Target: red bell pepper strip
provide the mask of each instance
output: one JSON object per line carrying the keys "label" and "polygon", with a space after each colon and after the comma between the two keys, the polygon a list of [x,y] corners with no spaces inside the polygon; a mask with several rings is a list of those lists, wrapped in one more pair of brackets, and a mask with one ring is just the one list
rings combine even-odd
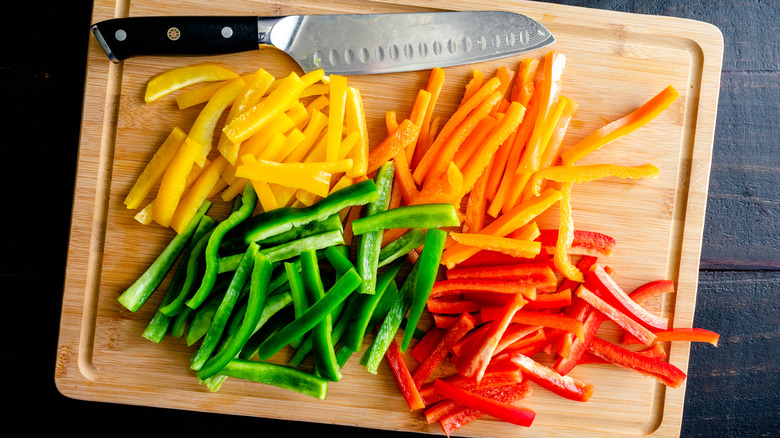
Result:
{"label": "red bell pepper strip", "polygon": [[611,305],[597,296],[586,288],[581,286],[577,292],[577,296],[586,301],[598,311],[602,313],[622,328],[635,337],[644,345],[650,345],[656,340],[656,336],[651,331],[647,329],[639,323],[627,316]]}
{"label": "red bell pepper strip", "polygon": [[[677,328],[673,329],[654,332],[656,342],[675,341],[704,342],[717,346],[720,335],[717,333],[709,330],[698,328]],[[623,340],[624,344],[631,344],[640,343],[641,341],[634,336],[630,336],[626,335]]]}
{"label": "red bell pepper strip", "polygon": [[665,330],[669,328],[669,323],[668,318],[658,316],[653,314],[630,298],[601,266],[596,263],[586,276],[585,283],[589,289],[601,298],[608,302],[633,319],[641,323],[650,329]]}
{"label": "red bell pepper strip", "polygon": [[509,347],[532,337],[540,333],[543,335],[542,327],[534,325],[530,325],[513,323],[507,329],[504,333],[494,352],[494,356],[502,352]]}
{"label": "red bell pepper strip", "polygon": [[447,297],[449,298],[429,299],[426,304],[426,307],[429,312],[435,314],[456,314],[476,312],[480,311],[481,306],[478,302],[468,301],[458,297]]}
{"label": "red bell pepper strip", "polygon": [[390,367],[393,376],[404,398],[412,411],[425,408],[425,406],[404,360],[397,342],[391,341],[385,354],[386,361]]}
{"label": "red bell pepper strip", "polygon": [[537,362],[529,357],[519,353],[512,353],[512,361],[520,366],[526,378],[544,388],[556,394],[568,399],[576,401],[585,402],[592,396],[593,390],[593,385],[580,381],[569,376],[561,375],[553,369]]}
{"label": "red bell pepper strip", "polygon": [[[568,251],[569,254],[578,255],[601,256],[608,256],[612,254],[616,245],[616,240],[611,236],[601,233],[592,231],[575,229],[573,233],[573,238],[571,246]],[[558,229],[542,229],[538,240],[544,248],[550,250],[555,247],[558,236]]]}
{"label": "red bell pepper strip", "polygon": [[435,326],[428,330],[412,349],[412,357],[419,362],[422,362],[444,335],[448,329]]}
{"label": "red bell pepper strip", "polygon": [[535,417],[535,413],[531,409],[515,406],[508,403],[491,399],[457,387],[441,379],[437,379],[434,383],[434,389],[443,396],[463,405],[480,411],[485,414],[490,415],[500,420],[522,426],[530,427]]}
{"label": "red bell pepper strip", "polygon": [[536,286],[537,290],[548,291],[554,291],[557,286],[557,280],[553,271],[548,263],[518,263],[520,264],[491,266],[478,266],[462,268],[454,268],[447,270],[446,275],[448,280],[459,279],[482,280],[496,280],[515,281],[522,282]]}
{"label": "red bell pepper strip", "polygon": [[487,367],[504,332],[511,322],[514,315],[527,301],[519,294],[503,308],[503,315],[495,320],[489,331],[487,331],[479,342],[472,345],[466,350],[458,360],[456,368],[461,375],[472,378],[479,383]]}
{"label": "red bell pepper strip", "polygon": [[[456,321],[457,317],[456,315],[436,314],[431,314],[434,319],[434,324],[437,328],[444,329],[448,328]],[[480,313],[476,312],[471,315],[475,317],[475,326],[482,325]]]}
{"label": "red bell pepper strip", "polygon": [[[511,255],[497,251],[489,250],[480,250],[480,251],[458,264],[459,268],[475,266],[487,266],[523,263],[528,261],[528,259]],[[542,248],[542,252],[545,253],[544,248]]]}
{"label": "red bell pepper strip", "polygon": [[570,306],[572,302],[572,290],[567,288],[567,289],[560,290],[552,293],[537,293],[536,298],[532,300],[529,300],[528,304],[524,307],[525,310],[536,311],[550,309],[562,308]]}
{"label": "red bell pepper strip", "polygon": [[661,294],[670,293],[675,291],[674,283],[670,280],[664,280],[662,279],[643,284],[633,291],[629,296],[634,301],[639,304],[643,304],[647,299]]}
{"label": "red bell pepper strip", "polygon": [[579,362],[584,353],[588,351],[588,346],[602,324],[607,318],[603,313],[594,310],[590,310],[587,317],[584,321],[584,327],[585,335],[583,340],[576,339],[572,342],[568,356],[560,356],[556,361],[553,367],[559,374],[564,375],[568,374]]}
{"label": "red bell pepper strip", "polygon": [[512,294],[521,293],[527,297],[534,291],[533,287],[520,281],[506,281],[498,279],[475,280],[463,278],[457,279],[440,280],[434,283],[431,293],[431,298],[439,298],[445,296],[457,295],[468,291],[473,292],[491,292],[507,294]]}
{"label": "red bell pepper strip", "polygon": [[[528,397],[532,392],[530,386],[526,383],[517,383],[517,384],[501,386],[477,391],[479,395],[504,403],[511,404],[517,401]],[[449,436],[453,432],[481,417],[485,414],[479,410],[472,408],[468,408],[460,405],[439,420],[443,432]]]}
{"label": "red bell pepper strip", "polygon": [[453,352],[455,356],[461,356],[469,347],[475,343],[480,341],[483,337],[485,333],[491,329],[493,322],[489,322],[479,326],[468,334],[459,342],[453,347]]}
{"label": "red bell pepper strip", "polygon": [[[642,350],[637,351],[636,353],[652,358],[663,360],[666,358],[666,353],[661,344],[656,343],[656,344]],[[585,352],[578,363],[583,364],[610,364],[612,363],[589,352]]]}
{"label": "red bell pepper strip", "polygon": [[[469,378],[456,374],[443,378],[446,381],[466,390],[473,390],[479,388],[488,388],[522,382],[523,378],[519,367],[510,361],[506,360],[497,362],[491,364],[479,384]],[[446,399],[434,391],[434,381],[423,385],[419,388],[419,392],[426,406],[439,402]]]}
{"label": "red bell pepper strip", "polygon": [[589,351],[595,355],[614,364],[624,367],[655,378],[661,381],[671,388],[676,388],[680,386],[686,377],[684,372],[672,364],[656,358],[651,358],[631,351],[619,346],[598,338],[594,338],[589,345]]}
{"label": "red bell pepper strip", "polygon": [[429,354],[417,366],[412,374],[413,381],[419,389],[425,381],[434,371],[450,352],[454,344],[458,342],[467,333],[474,328],[475,320],[469,313],[462,313],[454,325],[449,328],[441,339],[436,344]]}
{"label": "red bell pepper strip", "polygon": [[[569,317],[565,315],[530,311],[518,310],[512,318],[512,322],[530,325],[536,325],[558,329],[573,333],[580,339],[584,339],[584,331],[582,322],[574,318]],[[484,308],[481,313],[483,321],[491,321],[495,319],[500,315],[493,310],[496,308]]]}

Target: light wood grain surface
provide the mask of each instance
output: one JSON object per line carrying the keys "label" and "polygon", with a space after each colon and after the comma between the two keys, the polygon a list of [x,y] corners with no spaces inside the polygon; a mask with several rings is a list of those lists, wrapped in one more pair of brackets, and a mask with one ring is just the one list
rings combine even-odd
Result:
{"label": "light wood grain surface", "polygon": [[[81,399],[395,430],[441,433],[437,425],[429,426],[418,413],[409,413],[386,367],[375,377],[354,362],[347,364],[342,382],[332,384],[325,402],[265,386],[229,379],[218,393],[209,393],[187,368],[192,348],[173,338],[156,345],[140,337],[159,296],[135,314],[128,313],[115,298],[140,274],[172,236],[171,230],[137,224],[121,201],[159,143],[174,126],[190,127],[198,109],[179,111],[171,97],[146,105],[142,98],[147,78],[172,67],[210,60],[245,74],[261,67],[278,76],[297,67],[285,55],[270,51],[204,58],[137,58],[112,66],[95,41],[91,41],[56,376],[58,388],[66,395]],[[544,23],[557,37],[556,45],[524,56],[541,57],[547,49],[567,54],[563,93],[580,105],[564,145],[570,145],[607,122],[626,114],[671,83],[680,93],[680,98],[652,124],[588,157],[588,161],[632,165],[650,162],[661,168],[659,180],[632,182],[610,179],[579,186],[574,191],[575,224],[581,228],[608,233],[618,240],[618,251],[605,262],[615,269],[617,281],[628,289],[661,277],[676,281],[679,292],[666,302],[656,303],[654,309],[673,318],[675,327],[692,326],[723,43],[718,29],[702,23],[666,17],[643,16],[536,3],[497,1],[490,8],[522,12]],[[486,419],[462,429],[463,436],[635,436],[640,435],[677,436],[681,422],[684,387],[673,390],[615,367],[585,366],[575,370],[576,376],[595,385],[596,390],[590,402],[577,405],[537,389],[527,405],[538,412],[534,426],[529,431]],[[143,0],[124,3],[95,1],[93,22],[121,15],[228,14],[279,15],[303,13],[421,11],[416,2],[238,2],[159,2]],[[408,112],[414,95],[427,81],[427,72],[351,77],[350,82],[364,94],[373,145],[384,137],[384,111]],[[500,64],[515,68],[522,56],[446,70],[448,90],[436,112],[448,116],[473,67],[491,74]],[[467,1],[427,2],[430,9],[478,10],[485,6]],[[688,364],[688,345],[676,344],[670,348],[670,361],[685,371]],[[542,223],[553,224],[556,218],[548,215]],[[607,326],[604,337],[615,334]],[[217,213],[228,206],[216,205]]]}

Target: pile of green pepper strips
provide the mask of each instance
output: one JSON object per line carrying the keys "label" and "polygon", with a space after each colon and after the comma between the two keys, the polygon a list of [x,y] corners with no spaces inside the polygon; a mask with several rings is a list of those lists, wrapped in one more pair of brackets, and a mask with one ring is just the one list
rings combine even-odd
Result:
{"label": "pile of green pepper strips", "polygon": [[[375,375],[391,342],[403,324],[402,352],[420,332],[417,327],[437,274],[447,232],[440,228],[460,225],[453,204],[413,205],[387,209],[395,175],[393,161],[384,164],[374,177],[339,190],[306,208],[285,207],[253,215],[258,200],[251,183],[235,201],[228,217],[220,222],[207,215],[212,203],[206,200],[184,230],[175,236],[148,269],[117,299],[126,308],[135,313],[154,293],[175,265],[173,276],[155,313],[143,333],[143,337],[159,344],[167,333],[178,338],[185,337],[188,345],[200,344],[190,360],[190,367],[211,391],[217,391],[226,378],[232,377],[270,384],[322,399],[326,398],[328,383],[341,380],[341,369],[353,354],[361,352],[366,335],[377,326],[376,334],[359,359],[360,364]],[[343,224],[339,213],[348,207],[364,207],[364,216],[350,223],[358,245],[355,258],[345,244]],[[403,236],[382,248],[383,230],[395,228],[410,229]],[[424,249],[404,278],[399,274],[409,262],[405,254],[422,245]],[[286,346],[295,349],[285,365],[267,361]],[[314,364],[311,373],[300,366],[310,355]]]}

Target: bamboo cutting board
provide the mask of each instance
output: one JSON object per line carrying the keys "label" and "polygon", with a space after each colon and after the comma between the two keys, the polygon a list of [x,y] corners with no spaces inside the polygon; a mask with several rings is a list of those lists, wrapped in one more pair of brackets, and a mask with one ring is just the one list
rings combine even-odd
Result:
{"label": "bamboo cutting board", "polygon": [[[472,0],[425,1],[395,0],[367,2],[356,0],[234,0],[208,1],[95,0],[93,22],[120,16],[207,14],[285,15],[302,13],[395,12],[440,9],[456,10],[503,9],[524,13],[542,22],[557,37],[556,45],[526,55],[469,66],[446,68],[446,90],[435,110],[444,118],[452,112],[473,67],[489,75],[501,64],[514,69],[522,56],[542,57],[546,50],[558,50],[567,56],[563,93],[580,105],[563,146],[574,143],[602,125],[631,111],[671,83],[681,94],[677,101],[655,121],[633,134],[598,151],[583,161],[634,165],[651,162],[660,168],[660,179],[647,181],[606,180],[575,186],[574,217],[576,227],[610,234],[619,242],[615,254],[603,262],[615,270],[615,278],[627,291],[649,280],[668,278],[676,281],[677,293],[651,305],[652,309],[671,318],[675,327],[691,327],[695,305],[700,249],[717,104],[723,44],[719,30],[707,24],[674,18],[636,15],[521,1],[495,0],[488,5]],[[376,375],[369,374],[353,359],[345,367],[342,381],[331,384],[325,401],[250,382],[228,379],[218,393],[210,393],[187,367],[194,348],[169,336],[159,345],[140,337],[161,296],[157,293],[137,314],[128,313],[115,298],[140,275],[172,237],[172,230],[139,225],[121,202],[150,157],[174,125],[188,130],[199,109],[179,111],[172,96],[148,105],[142,101],[147,78],[170,68],[206,61],[215,62],[244,74],[262,67],[279,78],[297,67],[287,57],[273,50],[205,58],[137,58],[112,66],[92,37],[90,44],[76,186],[55,381],[64,395],[80,399],[373,428],[440,434],[439,425],[427,425],[421,413],[410,413],[386,366]],[[530,430],[484,418],[458,431],[458,436],[599,437],[632,436],[679,436],[685,387],[670,389],[638,374],[606,365],[580,366],[571,374],[596,386],[589,403],[570,402],[538,388],[524,404],[538,413]],[[386,75],[350,77],[350,84],[360,89],[365,101],[373,145],[384,137],[384,113],[390,109],[406,115],[417,90],[426,86],[428,71]],[[680,342],[669,347],[669,361],[687,371],[689,345]],[[211,212],[219,219],[228,206],[216,203]],[[555,225],[555,216],[544,216],[540,225]],[[602,336],[617,336],[608,325]]]}

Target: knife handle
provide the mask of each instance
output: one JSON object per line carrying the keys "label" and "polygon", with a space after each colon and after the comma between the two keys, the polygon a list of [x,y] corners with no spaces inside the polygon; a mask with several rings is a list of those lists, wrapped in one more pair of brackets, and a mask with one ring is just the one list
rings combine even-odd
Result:
{"label": "knife handle", "polygon": [[158,16],[156,17],[137,17],[112,19],[93,24],[92,30],[106,53],[112,61],[118,62],[132,56],[149,55],[209,55],[233,53],[258,49],[258,18],[253,16]]}

